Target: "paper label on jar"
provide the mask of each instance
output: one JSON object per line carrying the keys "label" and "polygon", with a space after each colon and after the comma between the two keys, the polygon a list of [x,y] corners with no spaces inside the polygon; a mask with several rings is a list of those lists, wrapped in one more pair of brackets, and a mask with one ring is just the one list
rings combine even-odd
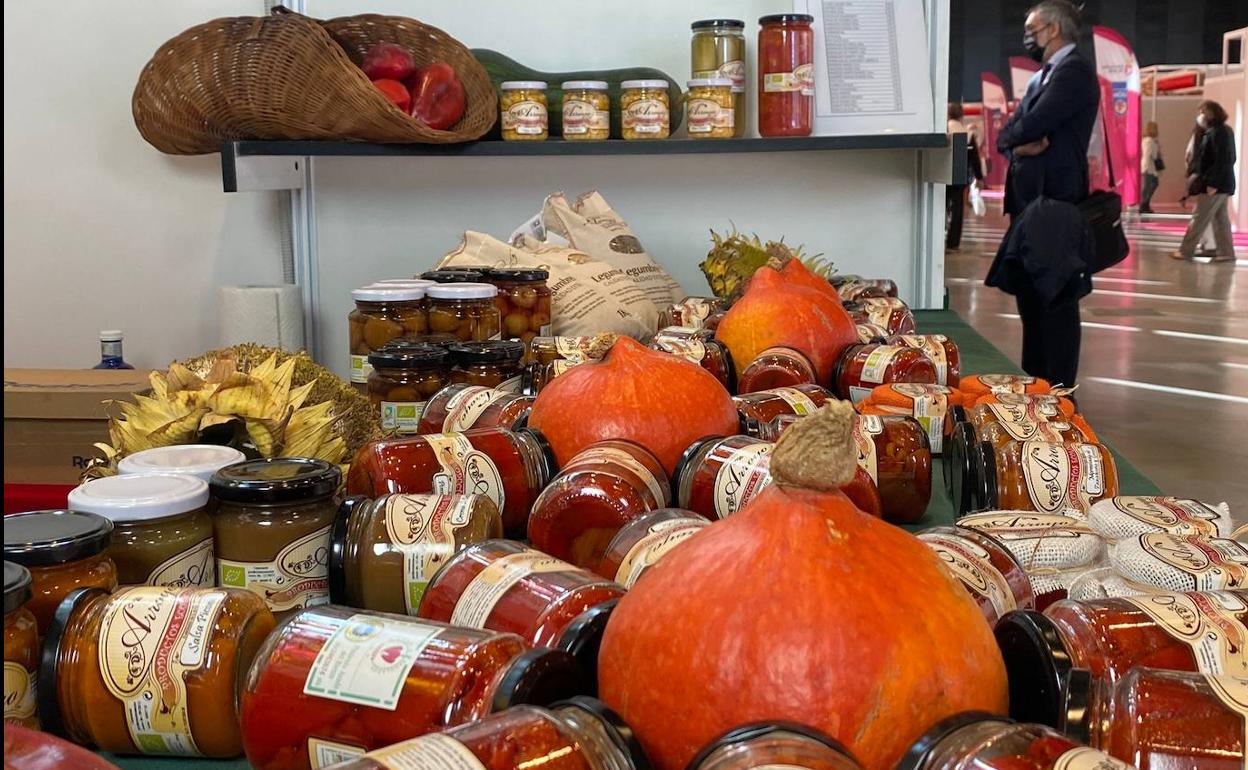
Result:
{"label": "paper label on jar", "polygon": [[587,448],[576,455],[565,470],[572,470],[573,465],[576,471],[598,471],[590,466],[603,463],[613,463],[626,469],[638,478],[650,495],[652,508],[660,508],[670,503],[670,487],[666,487],[647,467],[626,450],[610,446]]}
{"label": "paper label on jar", "polygon": [[357,614],[350,617],[333,633],[316,654],[303,688],[305,694],[392,711],[396,708],[410,669],[421,654],[444,629],[440,626],[429,625],[416,621],[394,621],[375,615]]}
{"label": "paper label on jar", "polygon": [[156,754],[199,755],[199,751],[192,737],[187,697],[186,678],[208,663],[208,644],[219,619],[227,594],[221,591],[189,591],[172,587],[137,587],[120,591],[113,596],[101,619],[98,650],[98,664],[102,679],[109,692],[123,704],[128,730],[139,753]]}
{"label": "paper label on jar", "polygon": [[380,423],[383,430],[400,434],[414,434],[418,432],[420,421],[428,402],[401,402],[381,401]]}
{"label": "paper label on jar", "polygon": [[1084,747],[1077,747],[1062,754],[1053,761],[1052,770],[1134,770],[1133,766],[1111,757],[1095,749]]}
{"label": "paper label on jar", "polygon": [[997,403],[986,405],[1003,430],[1013,439],[1019,441],[1035,440],[1059,443],[1063,442],[1061,431],[1070,429],[1070,423],[1052,423],[1039,419],[1025,406]]}
{"label": "paper label on jar", "polygon": [[653,524],[648,530],[627,552],[615,574],[615,581],[627,588],[631,588],[643,572],[651,567],[678,544],[691,537],[710,523],[699,519],[673,519]]}
{"label": "paper label on jar", "polygon": [[1197,536],[1156,532],[1141,535],[1138,540],[1142,549],[1157,560],[1191,577],[1193,591],[1207,591],[1227,589],[1241,589],[1248,586],[1248,549],[1232,540],[1218,539],[1207,539]]}
{"label": "paper label on jar", "polygon": [[192,547],[168,559],[153,570],[145,583],[151,586],[170,586],[182,588],[203,587],[212,587],[216,585],[214,557],[214,540],[210,537]]}
{"label": "paper label on jar", "polygon": [[310,764],[313,770],[321,770],[364,755],[367,750],[362,747],[330,741],[314,737],[308,737],[308,756]]}
{"label": "paper label on jar", "polygon": [[813,414],[818,410],[818,406],[810,396],[799,389],[790,387],[773,388],[765,392],[776,395],[787,403],[791,409],[793,414],[800,416],[807,416]]}
{"label": "paper label on jar", "polygon": [[873,437],[883,433],[883,420],[877,415],[857,415],[854,421],[854,442],[857,455],[857,463],[871,478],[878,485],[878,460],[876,447]]}
{"label": "paper label on jar", "polygon": [[713,99],[690,99],[687,105],[688,133],[692,134],[709,133],[717,129],[733,129],[735,122],[735,115],[732,108],[722,106]]}
{"label": "paper label on jar", "polygon": [[889,329],[892,315],[895,311],[904,307],[903,303],[894,298],[867,298],[860,301],[867,315],[870,322],[885,330]]}
{"label": "paper label on jar", "polygon": [[733,81],[732,89],[733,93],[743,93],[745,89],[746,66],[744,60],[733,60],[722,63],[717,69],[709,70],[695,70],[692,74],[692,79],[713,79],[718,78],[729,79]]}
{"label": "paper label on jar", "polygon": [[404,564],[404,595],[406,612],[410,615],[415,614],[431,578],[455,551],[457,531],[470,523],[473,507],[478,498],[471,495],[441,495],[395,494],[386,499],[385,518],[388,539],[402,553]]}
{"label": "paper label on jar", "polygon": [[412,739],[368,753],[367,757],[385,770],[487,770],[486,766],[464,745],[450,736],[435,733]]}
{"label": "paper label on jar", "polygon": [[895,391],[912,399],[911,415],[921,424],[928,436],[932,453],[940,453],[943,449],[943,434],[944,422],[948,408],[948,395],[941,390],[921,384],[899,383],[892,386]]}
{"label": "paper label on jar", "polygon": [[329,603],[328,578],[328,560],[331,526],[326,526],[295,540],[282,549],[273,562],[241,562],[217,557],[217,570],[222,587],[244,588],[263,597],[271,610],[275,612]]}
{"label": "paper label on jar", "polygon": [[350,382],[363,384],[367,383],[368,377],[373,368],[367,359],[367,355],[359,355],[353,353],[349,354],[350,378]]}
{"label": "paper label on jar", "polygon": [[711,303],[703,299],[691,298],[683,301],[675,306],[678,310],[681,327],[701,330],[705,326],[705,322],[714,309]]}
{"label": "paper label on jar", "polygon": [[814,76],[812,64],[802,64],[791,72],[779,72],[763,73],[763,92],[798,92],[805,96],[813,95],[813,84]]}
{"label": "paper label on jar", "polygon": [[850,402],[856,405],[870,397],[873,387],[853,386],[849,387]]}
{"label": "paper label on jar", "polygon": [[860,381],[865,383],[884,384],[886,370],[891,361],[904,349],[898,346],[881,345],[877,347],[868,354],[861,370]]}
{"label": "paper label on jar", "polygon": [[1186,644],[1191,650],[1199,672],[1207,674],[1248,677],[1248,655],[1244,652],[1248,644],[1248,629],[1236,616],[1248,613],[1248,604],[1232,592],[1215,591],[1200,593],[1161,593],[1124,598],[1148,615],[1170,636]]}
{"label": "paper label on jar", "polygon": [[1052,513],[1069,507],[1085,513],[1096,498],[1103,494],[1105,487],[1105,474],[1099,448],[1094,445],[1073,443],[1068,444],[1040,441],[1027,441],[1022,446],[1022,471],[1029,496],[1037,511]]}
{"label": "paper label on jar", "polygon": [[495,504],[501,513],[504,509],[506,497],[501,475],[489,456],[474,449],[469,439],[458,433],[444,433],[423,436],[433,450],[442,470],[434,475],[432,481],[432,491],[437,494],[474,494],[489,497]]}
{"label": "paper label on jar", "polygon": [[763,350],[758,356],[756,360],[771,356],[776,356],[790,359],[801,371],[808,382],[814,383],[816,379],[814,371],[807,357],[799,351],[783,346],[777,346]]}
{"label": "paper label on jar", "polygon": [[462,389],[447,401],[447,414],[443,421],[442,431],[447,433],[463,431],[472,428],[478,419],[490,405],[510,395],[506,390],[479,386],[469,386]]}
{"label": "paper label on jar", "polygon": [[706,354],[706,348],[704,342],[697,337],[698,329],[683,327],[670,327],[659,331],[652,341],[652,346],[659,350],[678,356],[696,364],[700,365]]}
{"label": "paper label on jar", "polygon": [[944,344],[949,340],[943,335],[904,335],[899,337],[906,346],[923,351],[934,362],[937,373],[937,384],[942,385],[947,385],[948,366],[948,358]]}
{"label": "paper label on jar", "polygon": [[716,515],[722,519],[736,513],[771,483],[769,467],[770,455],[775,445],[771,443],[750,444],[736,449],[725,459],[716,473],[714,485],[714,503]]}
{"label": "paper label on jar", "polygon": [[974,595],[987,600],[993,608],[997,617],[1018,608],[1014,595],[1004,575],[993,565],[988,551],[972,541],[964,538],[941,534],[920,534],[919,539],[924,541],[940,558],[945,567]]}
{"label": "paper label on jar", "polygon": [[580,361],[588,358],[588,346],[593,338],[582,336],[560,336],[553,337],[556,353],[564,359]]}
{"label": "paper label on jar", "polygon": [[660,133],[667,130],[669,119],[668,106],[658,99],[640,99],[628,105],[622,112],[622,126],[624,130],[639,133]]}
{"label": "paper label on jar", "polygon": [[4,664],[4,709],[3,718],[6,723],[19,724],[36,730],[39,726],[36,717],[37,705],[35,676],[19,663],[7,661]]}
{"label": "paper label on jar", "polygon": [[524,135],[539,135],[547,131],[547,121],[548,115],[546,105],[534,100],[524,100],[515,103],[508,107],[502,114],[502,129]]}
{"label": "paper label on jar", "polygon": [[587,362],[583,360],[559,359],[552,362],[549,366],[552,379],[564,373],[572,368]]}
{"label": "paper label on jar", "polygon": [[1035,383],[1035,378],[1030,376],[1022,375],[998,374],[986,374],[979,377],[980,383],[994,393],[1025,394],[1027,386]]}
{"label": "paper label on jar", "polygon": [[1220,517],[1217,512],[1197,501],[1164,497],[1126,497],[1115,497],[1112,502],[1115,508],[1130,517],[1150,526],[1180,534],[1190,534],[1207,537],[1216,537],[1218,533],[1217,522]]}
{"label": "paper label on jar", "polygon": [[562,107],[562,123],[564,135],[578,135],[587,134],[592,130],[597,131],[609,129],[609,112],[597,109],[592,102],[565,98]]}
{"label": "paper label on jar", "polygon": [[450,625],[481,628],[501,598],[527,575],[538,573],[576,571],[575,567],[558,559],[536,551],[526,551],[505,556],[488,565],[470,581],[457,601],[450,620]]}
{"label": "paper label on jar", "polygon": [[494,388],[504,393],[513,395],[521,393],[522,387],[522,376],[516,375],[501,382]]}

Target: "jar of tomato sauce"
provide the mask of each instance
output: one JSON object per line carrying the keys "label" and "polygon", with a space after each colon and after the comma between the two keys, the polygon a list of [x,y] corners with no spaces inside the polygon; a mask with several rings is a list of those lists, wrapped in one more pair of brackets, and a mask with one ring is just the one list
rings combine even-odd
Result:
{"label": "jar of tomato sauce", "polygon": [[760,770],[764,768],[802,768],[806,770],[861,770],[861,766],[844,746],[834,739],[812,728],[791,722],[772,721],[751,723],[730,730],[704,746],[688,766],[689,770]]}
{"label": "jar of tomato sauce", "polygon": [[658,328],[673,326],[701,329],[705,329],[710,318],[717,313],[721,313],[726,310],[726,302],[718,297],[707,297],[689,296],[679,302],[660,309]]}
{"label": "jar of tomato sauce", "polygon": [[479,428],[460,433],[442,433],[423,436],[378,439],[363,445],[351,464],[347,481],[347,494],[375,497],[391,493],[481,494],[490,497],[502,513],[505,531],[510,534],[523,536],[531,507],[557,467],[553,452],[541,433],[531,429],[512,431],[500,428]]}
{"label": "jar of tomato sauce", "polygon": [[927,433],[932,454],[944,453],[945,422],[951,406],[962,406],[962,391],[941,385],[902,383],[874,387],[870,395],[856,406],[860,414],[881,416],[898,415],[911,417],[917,420]]}
{"label": "jar of tomato sauce", "polygon": [[259,770],[285,770],[325,767],[443,728],[465,724],[520,703],[546,704],[586,691],[577,663],[563,651],[530,649],[518,636],[329,605],[303,610],[289,618],[265,641],[247,675],[240,706],[243,742],[249,762]]}
{"label": "jar of tomato sauce", "polygon": [[1195,593],[1162,593],[1084,601],[1064,600],[1053,604],[1043,613],[1020,611],[1007,614],[994,629],[1009,674],[1011,715],[1021,720],[1057,725],[1062,706],[1060,695],[1063,678],[1071,668],[1089,669],[1094,676],[1116,681],[1136,666],[1244,677],[1248,677],[1248,658],[1244,645],[1248,637],[1248,593],[1241,591]]}
{"label": "jar of tomato sauce", "polygon": [[774,446],[773,442],[739,435],[726,437],[712,437],[696,442],[686,450],[676,467],[673,477],[673,489],[678,506],[712,519],[726,518],[739,510],[762,491],[770,482],[769,459]]}
{"label": "jar of tomato sauce", "polygon": [[1048,381],[1030,375],[1012,374],[981,374],[968,376],[960,382],[959,387],[969,399],[996,393],[1024,394],[1028,395],[1047,394],[1051,391],[1052,387]]}
{"label": "jar of tomato sauce", "polygon": [[534,504],[529,520],[528,535],[534,547],[545,553],[586,569],[597,569],[610,541],[621,528],[645,513],[665,507],[670,503],[670,482],[660,462],[644,447],[628,440],[606,440],[591,444],[573,457],[542,492]]}
{"label": "jar of tomato sauce", "polygon": [[814,81],[813,60],[814,54],[813,17],[806,14],[787,13],[764,16],[759,19],[760,28],[758,40],[758,94],[759,134],[764,137],[791,136],[809,136],[813,127]]}
{"label": "jar of tomato sauce", "polygon": [[515,430],[524,426],[535,397],[479,385],[453,384],[438,391],[425,405],[416,433],[423,435],[442,433],[460,432],[474,428],[501,428]]}
{"label": "jar of tomato sauce", "polygon": [[692,536],[711,523],[709,519],[690,511],[674,508],[663,508],[646,514],[632,520],[618,531],[607,546],[606,551],[596,570],[601,575],[627,588],[631,588],[641,576],[677,545]]}
{"label": "jar of tomato sauce", "polygon": [[660,329],[650,343],[651,348],[683,358],[710,372],[730,393],[736,390],[736,373],[732,357],[726,345],[715,339],[713,331],[688,327],[679,327],[673,326]]}
{"label": "jar of tomato sauce", "polygon": [[834,399],[833,394],[823,387],[813,384],[796,384],[796,385],[740,394],[732,398],[744,431],[752,435],[757,434],[763,424],[770,423],[781,415],[807,416],[814,413],[826,402]]}
{"label": "jar of tomato sauce", "polygon": [[955,477],[964,474],[968,467],[970,472],[963,484],[972,490],[972,511],[1007,509],[1053,513],[1068,509],[1085,512],[1098,500],[1114,496],[1118,490],[1118,479],[1114,459],[1108,450],[1100,444],[1071,442],[1061,443],[1034,440],[1022,442],[1010,440],[995,445],[977,441],[964,466],[954,468]]}
{"label": "jar of tomato sauce", "polygon": [[886,329],[889,336],[914,334],[916,328],[913,313],[905,302],[895,297],[866,298],[844,303],[847,311],[859,322],[865,322]]}
{"label": "jar of tomato sauce", "polygon": [[957,578],[979,606],[988,624],[993,625],[1008,612],[1018,609],[1030,609],[1034,604],[1034,596],[1029,578],[1022,567],[1007,548],[993,537],[967,527],[956,526],[952,527],[935,527],[924,530],[917,535],[940,557],[947,570]]}
{"label": "jar of tomato sauce", "polygon": [[1028,441],[1033,440],[1060,443],[1095,443],[1096,435],[1082,418],[1075,416],[1068,421],[1048,420],[1030,407],[1005,404],[984,404],[972,407],[965,412],[967,421],[974,427],[979,440],[996,445],[1011,441]]}
{"label": "jar of tomato sauce", "polygon": [[1078,744],[1050,728],[1039,724],[1020,724],[1000,716],[978,712],[964,712],[941,721],[926,732],[902,758],[894,770],[1134,770],[1128,766],[1094,749]]}
{"label": "jar of tomato sauce", "polygon": [[883,344],[886,339],[890,336],[887,328],[878,325],[865,320],[865,314],[856,314],[853,318],[858,336],[859,342],[863,344],[876,343]]}
{"label": "jar of tomato sauce", "polygon": [[937,384],[957,388],[960,381],[961,371],[960,351],[956,343],[945,335],[921,335],[903,334],[886,338],[885,344],[912,347],[926,353],[935,365],[937,373]]}
{"label": "jar of tomato sauce", "polygon": [[841,398],[851,400],[856,404],[868,397],[875,386],[883,384],[902,383],[936,384],[937,376],[935,366],[925,353],[913,348],[876,344],[850,345],[842,354],[833,371],[832,384],[837,395]]}
{"label": "jar of tomato sauce", "polygon": [[815,384],[816,376],[809,358],[802,353],[791,348],[780,346],[764,350],[738,374],[737,394],[747,394],[765,390],[807,384]]}
{"label": "jar of tomato sauce", "polygon": [[20,565],[4,561],[4,724],[17,724],[35,729],[39,728],[35,685],[41,650],[35,618],[26,607],[32,596],[32,579],[29,571]]}
{"label": "jar of tomato sauce", "polygon": [[879,417],[859,415],[855,420],[855,444],[858,454],[858,464],[874,481],[878,489],[884,518],[892,523],[911,524],[922,518],[930,501],[932,484],[932,457],[927,434],[917,420],[902,416]]}

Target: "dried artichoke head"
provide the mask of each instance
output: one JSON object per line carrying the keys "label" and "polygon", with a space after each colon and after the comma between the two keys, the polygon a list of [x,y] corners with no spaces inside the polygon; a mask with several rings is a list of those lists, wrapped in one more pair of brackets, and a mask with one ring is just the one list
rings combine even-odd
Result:
{"label": "dried artichoke head", "polygon": [[[755,234],[746,236],[738,232],[734,225],[731,233],[722,236],[711,229],[713,244],[705,259],[699,266],[706,277],[712,291],[718,297],[732,303],[744,293],[749,280],[760,267],[767,265],[779,270],[792,259],[799,259],[810,266],[811,262],[803,253],[802,247],[791,248],[781,240],[764,242]],[[817,256],[814,261],[819,262]]]}

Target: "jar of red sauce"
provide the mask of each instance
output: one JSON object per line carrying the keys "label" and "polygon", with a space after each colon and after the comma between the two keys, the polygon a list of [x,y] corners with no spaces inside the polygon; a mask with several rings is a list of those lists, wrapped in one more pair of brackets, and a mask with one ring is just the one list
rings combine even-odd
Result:
{"label": "jar of red sauce", "polygon": [[835,400],[830,391],[812,383],[796,385],[740,394],[732,398],[744,431],[751,434],[756,434],[762,424],[769,423],[781,415],[806,416],[815,413],[826,401]]}
{"label": "jar of red sauce", "polygon": [[951,407],[962,405],[962,394],[959,390],[940,385],[904,383],[877,386],[856,408],[860,414],[881,416],[898,415],[911,417],[917,420],[927,433],[932,454],[942,454],[944,450],[945,421]]}
{"label": "jar of red sauce", "polygon": [[926,732],[902,758],[894,770],[1130,770],[1134,769],[1095,749],[1078,744],[1050,728],[1037,724],[1019,724],[1003,717],[981,712],[964,712],[941,721]]}
{"label": "jar of red sauce", "polygon": [[946,336],[941,334],[925,335],[901,334],[886,338],[885,344],[916,348],[927,354],[935,365],[937,373],[937,384],[957,388],[960,382],[961,370],[960,352],[956,343]]}
{"label": "jar of red sauce", "polygon": [[515,430],[523,426],[534,401],[534,397],[479,385],[453,384],[439,390],[426,404],[416,432],[421,435],[440,433],[460,432],[475,428],[500,428]]}
{"label": "jar of red sauce", "polygon": [[905,302],[895,297],[867,298],[844,303],[847,311],[859,322],[870,323],[887,330],[889,336],[914,334],[916,327],[913,313]]}
{"label": "jar of red sauce", "polygon": [[733,360],[726,345],[714,338],[714,331],[689,327],[673,326],[660,329],[650,343],[650,348],[678,356],[699,366],[711,373],[730,392],[734,392],[736,387],[736,374]]}
{"label": "jar of red sauce", "polygon": [[1030,609],[1034,604],[1034,595],[1027,575],[1009,550],[994,538],[969,528],[956,526],[928,528],[917,534],[919,538],[935,551],[950,573],[959,580],[979,606],[988,624],[993,625],[1008,612],[1018,609]]}
{"label": "jar of red sauce", "polygon": [[834,369],[832,377],[834,390],[840,398],[851,400],[856,404],[868,397],[875,387],[882,384],[901,383],[936,384],[937,375],[935,366],[925,353],[913,348],[876,344],[849,346],[842,354]]}
{"label": "jar of red sauce", "polygon": [[691,537],[711,523],[709,519],[690,511],[674,508],[665,508],[642,515],[625,524],[610,541],[604,555],[595,571],[627,589],[632,587],[642,575],[678,544]]}
{"label": "jar of red sauce", "polygon": [[1007,404],[981,404],[966,410],[966,419],[975,429],[978,439],[996,446],[1011,441],[1029,441],[1033,440],[1060,443],[1096,443],[1096,435],[1082,418],[1077,415],[1069,420],[1051,420],[1041,415],[1031,406],[1019,406]]}
{"label": "jar of red sauce", "polygon": [[932,482],[932,457],[927,434],[917,420],[902,416],[859,416],[855,420],[855,444],[858,454],[858,464],[874,481],[878,489],[884,518],[892,523],[911,524],[922,518],[930,501]]}
{"label": "jar of red sauce", "polygon": [[815,384],[816,376],[811,362],[803,353],[788,347],[775,347],[764,350],[738,374],[736,393],[746,394],[783,387],[790,387],[802,384]]}
{"label": "jar of red sauce", "polygon": [[890,279],[868,279],[858,275],[847,274],[843,275],[838,274],[830,277],[830,282],[837,291],[842,301],[849,301],[866,298],[897,297],[899,292],[896,282]]}
{"label": "jar of red sauce", "polygon": [[876,343],[883,343],[889,335],[888,329],[866,320],[865,314],[855,314],[854,318],[859,341],[861,344]]}
{"label": "jar of red sauce", "polygon": [[400,616],[328,605],[299,610],[276,629],[260,648],[247,675],[239,707],[246,759],[258,770],[293,770],[327,766],[424,734],[472,721],[519,703],[549,703],[586,691],[578,663],[564,652],[531,649],[515,634],[449,626]]}
{"label": "jar of red sauce", "polygon": [[650,511],[666,507],[670,502],[670,482],[659,461],[644,447],[628,440],[606,440],[591,444],[572,458],[543,491],[534,504],[529,520],[528,535],[533,546],[544,553],[587,569],[596,569],[614,535],[629,522]]}
{"label": "jar of red sauce", "polygon": [[1061,693],[1063,678],[1071,668],[1089,669],[1093,676],[1117,681],[1136,666],[1244,677],[1248,677],[1248,593],[1241,591],[1195,593],[1162,593],[1084,601],[1064,600],[1053,604],[1043,613],[1020,611],[1007,614],[994,629],[1010,681],[1011,717],[1054,725],[1062,710]]}
{"label": "jar of red sauce", "polygon": [[969,399],[979,397],[993,393],[1005,393],[1035,395],[1040,394],[1048,394],[1053,386],[1046,380],[1029,375],[1015,374],[981,374],[968,376],[960,382],[959,387]]}
{"label": "jar of red sauce", "polygon": [[758,40],[758,99],[759,133],[762,137],[807,136],[812,133],[814,98],[814,37],[812,27],[813,17],[806,14],[787,13],[764,16],[759,19],[760,28]]}
{"label": "jar of red sauce", "polygon": [[689,296],[681,301],[660,310],[658,328],[662,329],[669,326],[688,327],[698,329],[705,329],[709,320],[713,316],[726,310],[726,302],[718,297],[707,297]]}
{"label": "jar of red sauce", "polygon": [[502,513],[505,532],[523,536],[532,505],[557,468],[553,452],[542,435],[531,428],[512,431],[500,428],[480,428],[463,432],[377,439],[365,444],[355,456],[348,473],[347,494],[373,498],[392,493],[476,494],[490,497]]}
{"label": "jar of red sauce", "polygon": [[1089,672],[1077,668],[1067,677],[1062,722],[1063,733],[1142,770],[1169,770],[1173,768],[1197,768],[1201,770],[1242,770],[1248,763],[1248,678],[1179,672],[1140,667],[1133,669],[1116,683],[1092,677]]}
{"label": "jar of red sauce", "polygon": [[677,465],[673,477],[673,488],[678,506],[712,519],[726,518],[739,510],[762,491],[770,482],[769,459],[774,446],[772,442],[741,435],[725,437],[712,437],[696,442],[688,448]]}
{"label": "jar of red sauce", "polygon": [[973,461],[971,483],[979,496],[976,510],[1030,510],[1051,513],[1069,509],[1085,512],[1097,501],[1118,494],[1118,479],[1114,458],[1104,446],[1092,443],[1029,441],[1008,441],[995,446],[980,441]]}
{"label": "jar of red sauce", "polygon": [[862,770],[862,767],[842,744],[826,735],[805,725],[787,722],[772,721],[752,723],[735,728],[718,737],[702,748],[688,766],[688,770],[789,770],[795,768],[806,770]]}

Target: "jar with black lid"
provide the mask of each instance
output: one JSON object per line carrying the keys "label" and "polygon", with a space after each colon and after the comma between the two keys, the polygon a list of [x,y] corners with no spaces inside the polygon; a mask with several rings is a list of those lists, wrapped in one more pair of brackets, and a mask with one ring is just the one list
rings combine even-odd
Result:
{"label": "jar with black lid", "polygon": [[844,745],[821,732],[804,725],[781,721],[767,721],[747,724],[731,729],[704,746],[688,765],[688,770],[761,770],[765,768],[801,768],[805,770],[861,770],[861,766]]}
{"label": "jar with black lid", "polygon": [[735,19],[705,19],[692,22],[691,61],[691,72],[694,79],[725,78],[732,81],[731,91],[734,99],[734,137],[744,136],[747,117],[745,113],[746,45],[744,34],[744,21]]}
{"label": "jar with black lid", "polygon": [[485,267],[480,268],[443,268],[424,272],[420,275],[420,279],[442,284],[449,283],[472,283],[481,282],[484,278]]}
{"label": "jar with black lid", "polygon": [[[518,340],[527,346],[534,337],[550,335],[552,312],[551,306],[552,294],[547,284],[549,272],[543,269],[517,268],[490,268],[485,271],[483,281],[494,285],[498,292],[494,299],[501,316],[501,335],[504,340]],[[525,362],[532,360],[526,355]]]}
{"label": "jar with black lid", "polygon": [[449,379],[451,384],[479,385],[512,392],[519,392],[523,367],[522,361],[525,351],[525,344],[511,340],[491,341],[461,343],[449,346],[452,366]]}
{"label": "jar with black lid", "polygon": [[1096,750],[1076,743],[1051,728],[1036,724],[1021,724],[1005,717],[982,712],[964,712],[940,721],[921,736],[896,766],[895,770],[1030,770],[1133,770],[1128,766]]}
{"label": "jar with black lid", "polygon": [[416,432],[426,403],[436,393],[448,384],[450,372],[450,353],[447,346],[424,343],[393,343],[371,354],[368,359],[372,368],[367,385],[370,402],[378,411],[382,431],[404,434]]}

